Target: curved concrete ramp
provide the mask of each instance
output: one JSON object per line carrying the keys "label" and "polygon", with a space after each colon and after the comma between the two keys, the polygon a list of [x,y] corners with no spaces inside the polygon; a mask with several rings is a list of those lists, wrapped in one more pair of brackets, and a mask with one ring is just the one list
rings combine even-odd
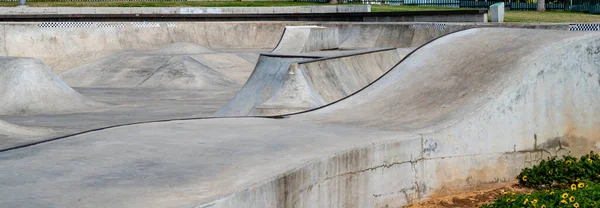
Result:
{"label": "curved concrete ramp", "polygon": [[230,64],[245,65],[250,69],[251,63],[240,57],[229,57],[233,54],[227,54],[223,53],[217,54],[210,50],[194,43],[181,42],[164,46],[159,49],[147,52],[135,51],[137,52],[121,52],[95,62],[81,66],[65,72],[60,75],[70,86],[79,87],[140,88],[183,89],[199,89],[214,88],[239,84],[242,80],[236,76],[231,78],[226,76],[218,70],[209,66],[212,64],[203,62],[205,56],[209,56],[213,59],[220,56],[226,57],[232,62],[236,62]]}
{"label": "curved concrete ramp", "polygon": [[272,52],[285,53],[300,53],[335,49],[339,48],[339,35],[337,27],[304,26],[286,26],[278,44]]}
{"label": "curved concrete ramp", "polygon": [[235,116],[276,115],[302,111],[325,105],[355,92],[375,80],[401,60],[403,56],[395,49],[383,49],[353,54],[325,58],[313,57],[291,57],[263,54],[255,70],[246,84],[230,102],[213,115],[215,116]]}
{"label": "curved concrete ramp", "polygon": [[268,100],[256,107],[254,107],[260,111],[259,115],[276,115],[301,111],[319,107],[343,98],[357,91],[378,78],[390,69],[401,60],[403,56],[395,49],[386,49],[378,51],[339,57],[335,57],[304,61],[292,64],[289,69],[282,87]]}
{"label": "curved concrete ramp", "polygon": [[287,56],[270,56],[266,54],[261,54],[254,70],[246,83],[234,97],[223,107],[213,114],[213,116],[236,116],[259,115],[260,111],[254,108],[270,98],[277,90],[282,88],[283,83],[291,63],[319,58],[307,56],[303,57],[297,56],[285,57]]}
{"label": "curved concrete ramp", "polygon": [[0,115],[30,114],[52,114],[76,112],[92,110],[104,105],[103,104],[93,101],[83,96],[71,88],[63,81],[42,61],[30,58],[10,57],[0,57],[0,98]]}

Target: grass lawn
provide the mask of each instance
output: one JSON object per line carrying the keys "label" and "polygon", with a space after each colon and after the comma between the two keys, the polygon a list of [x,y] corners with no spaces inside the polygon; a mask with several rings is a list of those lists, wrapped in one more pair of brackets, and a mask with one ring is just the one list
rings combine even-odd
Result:
{"label": "grass lawn", "polygon": [[592,14],[580,12],[569,12],[549,11],[545,12],[527,11],[506,11],[505,16],[505,22],[600,22],[600,14]]}

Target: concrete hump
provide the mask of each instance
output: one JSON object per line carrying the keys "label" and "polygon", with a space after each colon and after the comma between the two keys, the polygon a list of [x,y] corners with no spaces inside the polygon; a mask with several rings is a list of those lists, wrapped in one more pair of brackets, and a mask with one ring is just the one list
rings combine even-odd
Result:
{"label": "concrete hump", "polygon": [[[61,77],[72,86],[79,87],[120,88],[150,88],[173,89],[203,89],[237,85],[236,81],[229,78],[219,71],[214,69],[196,57],[202,56],[206,54],[213,54],[212,51],[196,44],[183,42],[167,45],[159,49],[147,52],[130,51],[117,53],[92,63],[86,64],[62,73]],[[213,57],[225,56],[226,57],[232,54],[214,54]]]}
{"label": "concrete hump", "polygon": [[33,114],[54,114],[76,112],[92,110],[104,105],[87,98],[75,91],[56,75],[46,64],[39,60],[30,58],[10,57],[0,57],[0,98],[0,115]]}
{"label": "concrete hump", "polygon": [[306,26],[286,26],[283,34],[278,44],[272,52],[285,53],[299,53],[315,51],[330,50],[339,48],[339,35],[338,28],[334,27]]}
{"label": "concrete hump", "polygon": [[302,111],[322,106],[346,97],[374,81],[400,61],[402,57],[396,49],[385,49],[381,50],[365,52],[356,54],[324,58],[277,57],[262,55],[256,68],[246,84],[230,102],[213,115],[217,116],[256,116],[277,115]]}

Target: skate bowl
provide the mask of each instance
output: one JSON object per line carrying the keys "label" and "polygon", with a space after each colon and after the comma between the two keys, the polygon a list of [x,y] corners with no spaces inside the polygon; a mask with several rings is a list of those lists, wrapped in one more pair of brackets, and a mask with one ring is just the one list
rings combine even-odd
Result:
{"label": "skate bowl", "polygon": [[[405,57],[361,87],[333,94],[318,93],[327,103],[312,109],[276,116],[211,118],[205,116],[132,122],[121,117],[152,113],[148,108],[89,114],[81,113],[56,116],[0,116],[4,120],[16,125],[28,124],[57,127],[62,136],[40,138],[53,140],[0,151],[0,182],[0,207],[66,207],[305,207],[397,207],[434,196],[498,185],[513,179],[519,170],[551,155],[588,153],[598,143],[600,68],[600,33],[500,28],[470,28],[479,26],[458,24],[360,24],[326,23],[319,26],[338,27],[340,49],[373,48],[379,47],[414,48]],[[3,41],[5,55],[23,54],[43,59],[57,71],[68,73],[73,68],[126,50],[156,50],[178,41],[197,44],[216,53],[248,51],[264,53],[276,48],[278,40],[251,42],[268,37],[280,38],[287,23],[199,24],[184,24],[168,28],[161,23],[151,38],[139,28],[68,28],[62,31],[18,24],[4,25],[7,34],[18,32],[48,45],[29,44],[33,49],[17,48],[9,39],[25,44],[7,35]],[[268,96],[250,93],[245,100],[264,100],[268,104],[279,89],[287,89],[284,79],[295,61],[294,75],[316,73],[340,64],[351,66],[347,71],[357,71],[361,68],[386,68],[367,63],[377,58],[363,56],[367,66],[352,63],[354,55],[323,59],[321,55],[294,56],[285,60],[263,54],[257,57],[256,66],[271,65],[276,73],[265,73],[264,81],[282,83],[271,90],[267,83],[260,87],[269,90]],[[265,36],[244,36],[246,42],[226,38],[234,34],[222,31],[243,31],[245,26]],[[73,41],[98,41],[114,45],[104,47],[62,43],[67,36],[82,38]],[[561,28],[565,25],[522,25],[517,27]],[[315,80],[311,90],[344,88],[337,86],[318,87]],[[316,77],[352,82],[346,78],[325,75]],[[75,88],[86,95],[94,96],[93,89]],[[53,49],[53,54],[33,52],[36,47],[43,50]],[[66,61],[68,57],[76,54],[75,63]],[[217,30],[193,29],[211,27],[229,29]],[[175,110],[188,112],[190,105]],[[159,105],[156,110],[174,106]],[[111,119],[88,120],[103,116]],[[282,79],[275,79],[280,70]],[[304,77],[290,80],[311,80]]]}

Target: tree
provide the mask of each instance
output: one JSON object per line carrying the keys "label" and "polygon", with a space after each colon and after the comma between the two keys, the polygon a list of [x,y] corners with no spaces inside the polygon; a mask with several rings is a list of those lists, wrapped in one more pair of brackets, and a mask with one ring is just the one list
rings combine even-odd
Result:
{"label": "tree", "polygon": [[547,10],[545,8],[545,0],[537,0],[537,11],[543,11]]}
{"label": "tree", "polygon": [[329,4],[338,4],[338,0],[329,0]]}

